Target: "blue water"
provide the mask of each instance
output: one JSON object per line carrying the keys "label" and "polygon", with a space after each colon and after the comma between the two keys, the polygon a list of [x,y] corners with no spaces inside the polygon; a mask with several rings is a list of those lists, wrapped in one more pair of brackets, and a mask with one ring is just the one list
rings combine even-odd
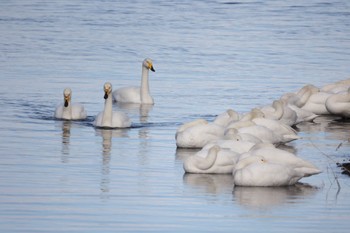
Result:
{"label": "blue water", "polygon": [[[303,185],[279,188],[234,188],[231,175],[184,175],[182,160],[196,151],[176,149],[174,136],[178,126],[185,122],[200,118],[211,120],[218,114],[230,108],[243,113],[254,107],[269,104],[286,92],[293,92],[309,83],[320,87],[329,83],[348,78],[350,73],[350,4],[347,0],[331,1],[180,1],[81,1],[14,1],[0,2],[0,232],[258,232],[280,232],[284,230],[296,232],[348,232],[350,225],[350,180],[335,163],[349,161],[349,122],[340,122],[328,117],[318,118],[315,123],[305,123],[298,126],[300,140],[290,143],[287,148],[321,168],[323,173],[302,180]],[[133,122],[133,128],[124,130],[95,130],[92,126],[93,119],[103,108],[103,83],[110,80],[114,88],[140,84],[141,62],[146,57],[152,58],[156,72],[150,74],[150,85],[155,104],[152,109],[135,106],[113,106],[129,114]],[[56,105],[62,102],[62,90],[69,86],[73,91],[73,101],[83,103],[88,113],[88,120],[71,122],[57,121],[52,116]]]}

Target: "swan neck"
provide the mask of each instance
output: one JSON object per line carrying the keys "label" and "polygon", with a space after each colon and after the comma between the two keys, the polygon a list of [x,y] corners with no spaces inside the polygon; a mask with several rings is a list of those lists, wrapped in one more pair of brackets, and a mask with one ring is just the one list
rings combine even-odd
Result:
{"label": "swan neck", "polygon": [[65,119],[71,119],[72,117],[72,106],[71,101],[68,101],[68,105],[67,107],[63,107],[63,113],[62,118]]}
{"label": "swan neck", "polygon": [[200,161],[198,161],[197,165],[200,170],[207,170],[212,167],[215,163],[217,156],[218,150],[215,148],[211,148],[210,150],[209,148],[208,155],[204,158],[200,158],[199,156]]}
{"label": "swan neck", "polygon": [[112,126],[112,117],[113,113],[112,104],[112,97],[109,93],[107,99],[105,99],[105,103],[103,115],[102,121],[102,125],[105,126]]}
{"label": "swan neck", "polygon": [[146,67],[142,66],[142,70],[141,85],[140,96],[141,94],[141,103],[145,103],[150,101],[147,101],[151,98],[150,94],[149,85],[149,71]]}

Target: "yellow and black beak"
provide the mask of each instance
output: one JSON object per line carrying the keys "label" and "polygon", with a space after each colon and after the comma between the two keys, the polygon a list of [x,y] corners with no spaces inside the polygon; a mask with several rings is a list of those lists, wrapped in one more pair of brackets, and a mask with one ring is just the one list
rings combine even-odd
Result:
{"label": "yellow and black beak", "polygon": [[70,96],[65,96],[64,99],[64,107],[68,107],[70,98]]}
{"label": "yellow and black beak", "polygon": [[108,91],[106,90],[104,95],[104,99],[107,99],[108,97]]}
{"label": "yellow and black beak", "polygon": [[152,64],[150,67],[151,72],[152,71],[155,72],[155,70]]}

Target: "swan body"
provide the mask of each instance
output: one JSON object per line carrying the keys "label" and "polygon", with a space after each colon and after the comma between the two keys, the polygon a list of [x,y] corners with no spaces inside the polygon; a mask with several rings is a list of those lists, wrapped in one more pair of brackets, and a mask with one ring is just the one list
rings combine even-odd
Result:
{"label": "swan body", "polygon": [[[263,126],[279,134],[286,135],[293,135],[295,136],[297,134],[295,130],[291,127],[280,120],[274,120],[265,118],[265,116],[263,112],[259,109],[258,108],[254,108],[247,114],[242,118],[242,122],[245,119],[252,122],[253,124],[248,123],[248,125],[254,125],[254,124]],[[234,127],[234,123],[230,125]]]}
{"label": "swan body", "polygon": [[257,137],[253,135],[245,133],[239,133],[237,129],[233,128],[230,128],[225,131],[225,137],[229,137],[232,140],[236,141],[249,142],[255,144],[262,143],[263,141]]}
{"label": "swan body", "polygon": [[54,117],[58,119],[71,120],[79,120],[84,119],[88,116],[85,110],[83,105],[78,103],[71,103],[71,100],[72,92],[70,88],[65,88],[63,92],[64,100],[64,104],[61,104],[57,106],[55,110]]}
{"label": "swan body", "polygon": [[346,118],[350,118],[350,88],[347,88],[349,89],[345,92],[343,92],[331,95],[327,100],[325,105],[328,111],[329,112],[334,115],[337,115]]}
{"label": "swan body", "polygon": [[94,127],[109,128],[127,128],[131,126],[131,121],[127,115],[125,113],[117,111],[113,111],[112,100],[112,85],[108,82],[107,81],[104,85],[104,93],[105,91],[104,97],[105,101],[104,110],[97,115],[93,123]]}
{"label": "swan body", "polygon": [[296,92],[297,99],[296,100],[295,99],[293,104],[300,108],[301,108],[305,105],[312,94],[319,92],[319,88],[311,84],[307,84],[309,85],[306,85]]}
{"label": "swan body", "polygon": [[194,155],[187,158],[184,162],[183,167],[186,173],[201,173],[222,174],[232,174],[233,169],[236,162],[239,156],[239,154],[227,149],[223,149],[216,145],[208,149],[203,149]]}
{"label": "swan body", "polygon": [[241,156],[233,171],[234,181],[235,185],[244,186],[277,186],[292,185],[299,181],[301,178],[306,177],[320,173],[321,171],[311,163],[300,158],[289,152],[269,146],[264,147],[248,152],[249,156]]}
{"label": "swan body", "polygon": [[207,150],[212,147],[216,145],[220,146],[220,148],[224,149],[228,149],[239,154],[241,154],[249,151],[255,144],[255,143],[247,141],[234,140],[230,139],[223,139],[221,140],[213,141],[207,144],[203,147],[203,150]]}
{"label": "swan body", "polygon": [[335,94],[346,91],[350,88],[350,79],[346,79],[348,80],[343,80],[333,83],[323,86],[320,90],[324,92],[329,92],[327,93]]}
{"label": "swan body", "polygon": [[184,124],[178,128],[175,136],[176,142],[177,147],[186,148],[201,148],[211,141],[220,139],[224,136],[224,132],[225,128],[216,124],[210,123],[203,119],[200,119]]}
{"label": "swan body", "polygon": [[234,121],[238,121],[240,117],[238,113],[235,111],[231,109],[228,109],[228,110],[222,113],[217,116],[216,117],[213,122],[215,124],[225,127],[231,122]]}
{"label": "swan body", "polygon": [[265,117],[266,118],[274,120],[278,120],[282,118],[284,110],[283,104],[280,100],[277,100],[273,101],[272,105],[262,107],[260,110],[264,113]]}
{"label": "swan body", "polygon": [[326,101],[332,94],[324,92],[319,92],[312,94],[305,104],[302,108],[302,109],[310,111],[317,115],[326,115],[330,114],[327,109],[325,105]]}
{"label": "swan body", "polygon": [[234,127],[238,130],[238,133],[249,134],[250,134],[260,139],[262,142],[267,143],[272,143],[274,144],[290,142],[299,138],[297,135],[293,134],[281,134],[270,129],[265,126],[256,124],[252,121],[241,122],[243,123],[248,123],[252,125],[243,126],[239,126],[235,125]]}
{"label": "swan body", "polygon": [[147,58],[143,61],[142,66],[141,87],[126,87],[120,88],[114,91],[113,93],[113,97],[115,101],[122,103],[127,103],[148,104],[154,104],[154,101],[150,93],[149,86],[149,70],[155,72],[152,60],[148,58]]}
{"label": "swan body", "polygon": [[296,124],[303,122],[308,122],[314,120],[314,119],[319,116],[310,111],[303,109],[300,107],[298,106],[304,105],[306,102],[304,104],[300,104],[300,98],[294,93],[285,93],[280,99],[284,101],[286,105],[295,112],[297,117],[295,123]]}

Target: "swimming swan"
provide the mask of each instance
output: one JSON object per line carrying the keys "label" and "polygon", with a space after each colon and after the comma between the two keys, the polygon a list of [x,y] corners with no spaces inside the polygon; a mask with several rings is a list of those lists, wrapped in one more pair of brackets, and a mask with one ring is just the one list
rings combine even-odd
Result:
{"label": "swimming swan", "polygon": [[94,127],[109,128],[127,128],[131,126],[131,121],[127,115],[125,113],[117,111],[113,112],[112,99],[112,85],[108,82],[107,81],[104,85],[104,95],[105,103],[103,112],[100,112],[95,119],[93,123]]}
{"label": "swimming swan", "polygon": [[216,145],[208,149],[203,149],[194,155],[187,158],[184,162],[183,167],[186,173],[196,173],[217,174],[232,174],[233,169],[236,162],[239,156],[239,154],[232,151],[228,149],[223,149]]}
{"label": "swimming swan", "polygon": [[234,181],[235,185],[244,186],[277,186],[292,185],[299,181],[301,178],[317,174],[321,172],[319,169],[312,164],[286,151],[275,148],[271,146],[267,146],[248,152],[249,156],[241,155],[241,159],[237,162],[233,171]]}
{"label": "swimming swan", "polygon": [[154,100],[150,94],[149,85],[149,70],[155,72],[152,60],[148,58],[147,58],[143,61],[142,66],[142,68],[141,87],[126,87],[120,88],[114,91],[113,94],[113,99],[118,102],[123,103],[127,103],[148,104],[154,104]]}
{"label": "swimming swan", "polygon": [[88,116],[85,110],[83,105],[78,103],[71,103],[72,92],[70,88],[65,88],[63,92],[64,100],[64,104],[61,104],[57,106],[55,110],[54,117],[58,119],[71,120],[75,120],[84,119]]}

